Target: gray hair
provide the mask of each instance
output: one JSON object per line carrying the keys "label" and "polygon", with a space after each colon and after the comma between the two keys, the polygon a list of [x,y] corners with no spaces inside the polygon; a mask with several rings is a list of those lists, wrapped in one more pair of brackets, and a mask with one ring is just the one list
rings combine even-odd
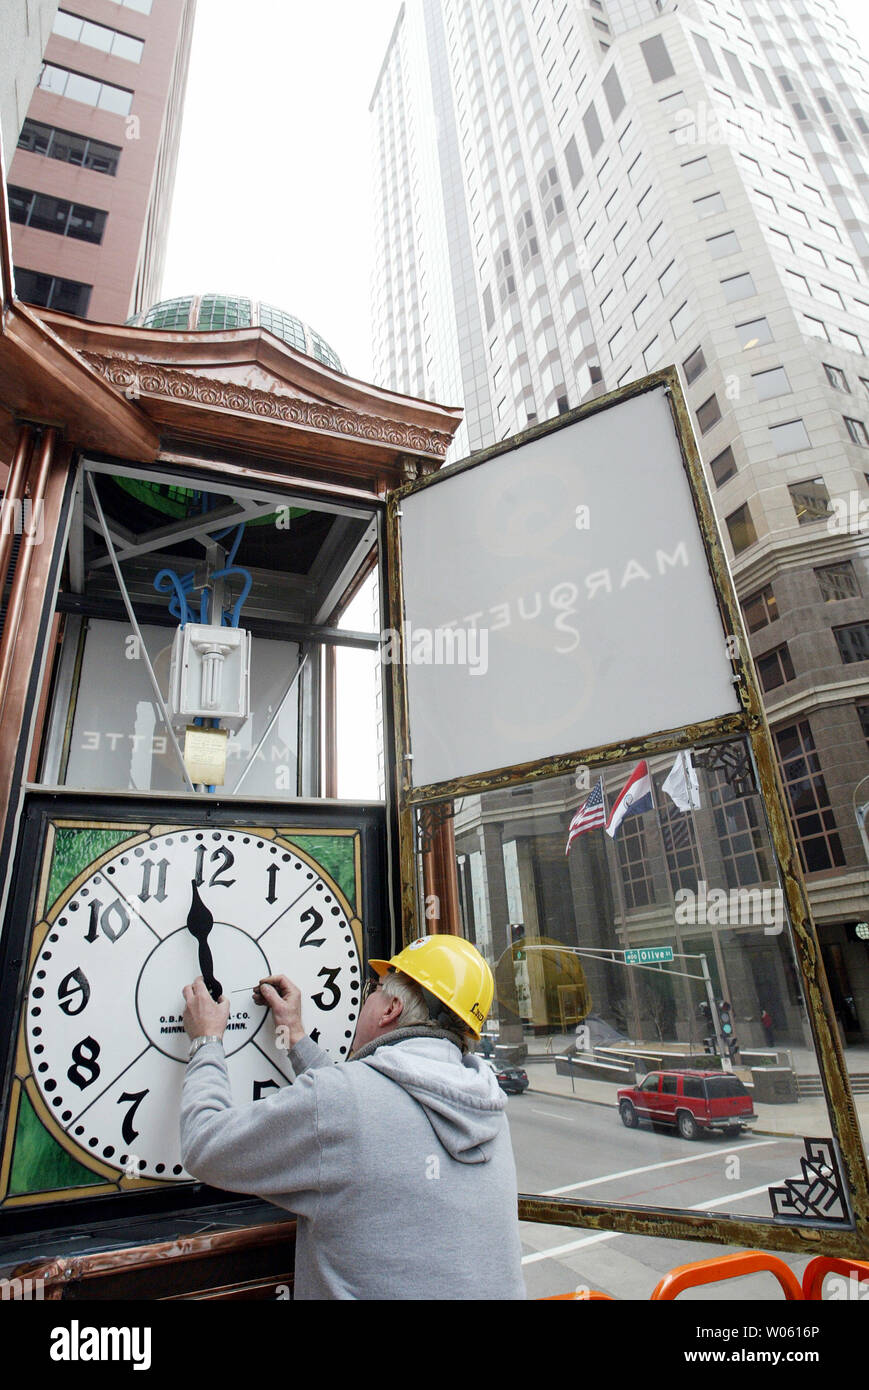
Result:
{"label": "gray hair", "polygon": [[437,1008],[437,1013],[433,1016],[423,990],[418,984],[403,972],[393,971],[386,974],[381,981],[381,987],[385,993],[400,1000],[403,1006],[399,1027],[437,1027],[456,1033],[464,1040],[469,1040],[469,1030],[463,1021],[446,1006],[429,994],[429,998]]}

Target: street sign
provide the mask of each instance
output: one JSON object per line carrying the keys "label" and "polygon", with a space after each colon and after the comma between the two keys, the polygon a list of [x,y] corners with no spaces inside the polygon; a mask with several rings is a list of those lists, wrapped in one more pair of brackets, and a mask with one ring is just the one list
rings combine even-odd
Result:
{"label": "street sign", "polygon": [[630,949],[625,952],[625,963],[631,965],[672,962],[674,958],[673,949],[669,947],[651,947],[639,949]]}

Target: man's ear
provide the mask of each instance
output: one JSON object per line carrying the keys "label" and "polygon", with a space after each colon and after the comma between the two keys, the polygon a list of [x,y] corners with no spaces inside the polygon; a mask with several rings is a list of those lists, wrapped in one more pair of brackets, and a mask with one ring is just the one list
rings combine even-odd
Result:
{"label": "man's ear", "polygon": [[394,1027],[398,1022],[403,1011],[403,1003],[401,999],[393,995],[389,995],[389,1003],[385,1011],[381,1016],[380,1024],[381,1028],[385,1027]]}

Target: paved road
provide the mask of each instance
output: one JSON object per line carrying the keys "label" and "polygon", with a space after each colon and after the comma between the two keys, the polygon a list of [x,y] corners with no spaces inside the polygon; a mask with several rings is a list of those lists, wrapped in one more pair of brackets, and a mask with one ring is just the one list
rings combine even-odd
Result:
{"label": "paved road", "polygon": [[[747,1134],[736,1140],[707,1135],[693,1143],[645,1128],[626,1130],[613,1109],[531,1092],[509,1099],[508,1110],[520,1191],[609,1201],[769,1217],[768,1186],[798,1172],[803,1145],[797,1140]],[[622,1298],[647,1299],[661,1276],[676,1265],[726,1252],[725,1247],[591,1232],[565,1227],[523,1223],[524,1272],[530,1298],[567,1291],[581,1284]],[[699,1297],[760,1299],[781,1297],[772,1276],[755,1276],[738,1284],[706,1288]],[[807,1257],[785,1257],[795,1272],[802,1273]]]}

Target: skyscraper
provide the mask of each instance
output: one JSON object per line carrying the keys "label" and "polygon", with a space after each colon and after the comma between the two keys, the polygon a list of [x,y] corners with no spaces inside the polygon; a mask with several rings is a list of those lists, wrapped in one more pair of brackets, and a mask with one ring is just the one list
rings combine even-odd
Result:
{"label": "skyscraper", "polygon": [[7,149],[9,197],[17,296],[24,301],[101,321],[120,322],[158,299],[196,0],[71,0],[55,14],[38,81],[14,151]]}
{"label": "skyscraper", "polygon": [[869,219],[869,70],[831,0],[679,0],[407,0],[397,21],[372,100],[379,236],[374,291],[376,379],[391,387],[465,405],[465,424],[450,457],[492,443],[673,361],[679,366],[750,635],[843,1032],[850,1039],[869,1032],[869,972],[858,926],[869,914],[869,847],[854,812],[869,796]]}

